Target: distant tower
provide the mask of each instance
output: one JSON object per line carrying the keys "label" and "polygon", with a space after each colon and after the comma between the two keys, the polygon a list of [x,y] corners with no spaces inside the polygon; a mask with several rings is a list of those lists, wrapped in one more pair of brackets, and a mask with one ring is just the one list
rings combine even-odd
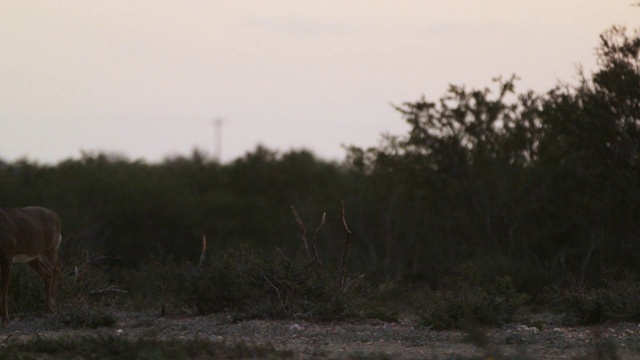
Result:
{"label": "distant tower", "polygon": [[222,159],[222,134],[223,118],[218,118],[213,120],[214,132],[214,151],[213,153],[214,159],[221,163]]}

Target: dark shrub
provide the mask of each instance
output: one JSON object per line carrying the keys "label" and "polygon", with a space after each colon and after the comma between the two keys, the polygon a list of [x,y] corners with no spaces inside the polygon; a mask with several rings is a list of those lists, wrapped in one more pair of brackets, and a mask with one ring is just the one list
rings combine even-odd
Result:
{"label": "dark shrub", "polygon": [[459,327],[466,322],[497,325],[511,321],[517,309],[528,301],[528,296],[517,292],[510,276],[497,277],[492,283],[482,284],[479,280],[472,264],[466,264],[458,269],[458,274],[447,279],[447,289],[430,295],[420,312],[422,324],[426,326],[431,326],[437,329],[444,329],[454,327]]}

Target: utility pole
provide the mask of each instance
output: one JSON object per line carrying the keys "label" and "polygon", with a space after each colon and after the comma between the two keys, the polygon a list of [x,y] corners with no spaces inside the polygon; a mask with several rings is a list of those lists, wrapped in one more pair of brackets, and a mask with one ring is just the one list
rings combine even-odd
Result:
{"label": "utility pole", "polygon": [[221,163],[222,149],[222,134],[223,118],[217,118],[213,120],[214,132],[214,148],[213,155],[215,160]]}

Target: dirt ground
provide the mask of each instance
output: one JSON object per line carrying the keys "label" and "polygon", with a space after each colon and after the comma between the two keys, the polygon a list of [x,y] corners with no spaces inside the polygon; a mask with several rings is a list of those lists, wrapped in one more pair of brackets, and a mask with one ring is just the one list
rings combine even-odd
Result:
{"label": "dirt ground", "polygon": [[640,359],[640,325],[627,322],[586,327],[566,327],[543,325],[529,326],[518,324],[510,324],[497,328],[476,329],[469,331],[439,331],[412,325],[410,320],[397,323],[386,323],[379,321],[321,323],[290,320],[260,320],[234,321],[227,315],[203,316],[198,317],[174,316],[162,317],[152,314],[122,312],[117,314],[119,320],[115,326],[107,328],[73,330],[53,324],[51,319],[41,317],[25,318],[13,317],[8,329],[0,330],[0,342],[24,341],[35,336],[45,337],[101,335],[123,336],[132,338],[179,339],[205,338],[214,342],[260,344],[268,343],[279,349],[292,350],[298,359],[349,358],[438,359],[513,358],[524,359]]}

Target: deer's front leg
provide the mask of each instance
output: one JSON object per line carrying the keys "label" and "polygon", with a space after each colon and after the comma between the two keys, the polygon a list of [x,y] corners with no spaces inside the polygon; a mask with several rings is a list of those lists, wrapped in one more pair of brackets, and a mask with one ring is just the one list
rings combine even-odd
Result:
{"label": "deer's front leg", "polygon": [[9,282],[11,273],[12,259],[8,258],[5,256],[0,256],[0,291],[2,298],[1,302],[2,306],[2,323],[3,327],[7,327],[9,322],[8,311],[8,294]]}

